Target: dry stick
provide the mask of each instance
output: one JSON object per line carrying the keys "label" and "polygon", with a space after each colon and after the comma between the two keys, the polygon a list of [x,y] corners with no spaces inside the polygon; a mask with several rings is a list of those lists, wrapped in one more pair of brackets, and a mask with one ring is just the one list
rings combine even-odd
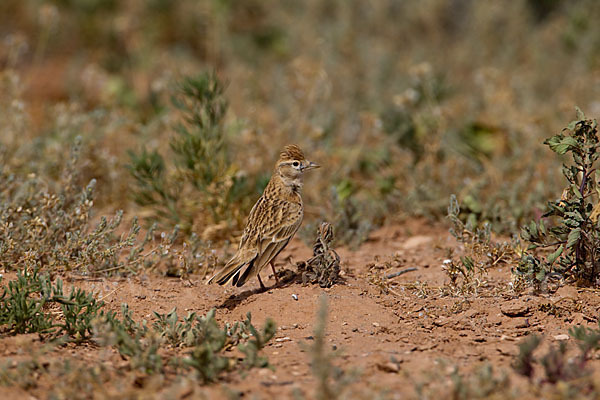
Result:
{"label": "dry stick", "polygon": [[415,271],[419,269],[415,267],[410,267],[405,269],[404,269],[394,273],[389,274],[384,277],[387,279],[391,279],[395,277],[399,276],[405,273]]}
{"label": "dry stick", "polygon": [[97,299],[100,301],[104,301],[103,300],[116,292],[119,288],[120,287],[116,287],[115,289],[101,297],[101,298]]}

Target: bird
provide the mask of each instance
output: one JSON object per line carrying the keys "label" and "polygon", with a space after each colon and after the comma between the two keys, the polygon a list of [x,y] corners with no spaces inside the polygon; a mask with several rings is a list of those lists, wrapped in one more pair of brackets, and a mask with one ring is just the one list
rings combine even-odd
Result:
{"label": "bird", "polygon": [[308,161],[303,152],[296,144],[285,146],[275,166],[274,172],[262,194],[251,210],[236,253],[221,269],[208,280],[208,284],[215,282],[222,286],[231,282],[232,286],[240,287],[256,276],[263,291],[265,287],[259,274],[266,265],[270,263],[277,285],[278,279],[274,264],[275,259],[286,246],[298,230],[303,220],[304,210],[301,194],[304,172],[321,167],[314,162]]}

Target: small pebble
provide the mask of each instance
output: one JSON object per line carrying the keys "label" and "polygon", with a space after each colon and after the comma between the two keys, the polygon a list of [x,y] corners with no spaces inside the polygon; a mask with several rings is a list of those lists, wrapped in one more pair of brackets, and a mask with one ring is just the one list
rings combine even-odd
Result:
{"label": "small pebble", "polygon": [[298,301],[298,296],[297,294],[293,294],[291,295],[294,300],[297,301]]}

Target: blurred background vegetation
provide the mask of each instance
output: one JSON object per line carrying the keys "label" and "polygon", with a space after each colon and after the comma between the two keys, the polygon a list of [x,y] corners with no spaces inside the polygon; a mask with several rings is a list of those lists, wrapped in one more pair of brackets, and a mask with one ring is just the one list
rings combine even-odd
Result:
{"label": "blurred background vegetation", "polygon": [[[358,245],[373,227],[414,217],[444,218],[450,194],[456,194],[461,205],[461,218],[491,223],[496,233],[517,233],[521,223],[539,216],[547,200],[561,197],[560,161],[541,143],[573,119],[576,104],[592,118],[600,113],[600,27],[593,22],[600,17],[600,3],[593,0],[432,0],[410,1],[388,0],[204,0],[2,0],[0,6],[0,201],[13,204],[32,186],[18,183],[36,181],[35,189],[59,194],[66,181],[83,189],[95,178],[95,215],[110,214],[123,208],[127,219],[137,215],[146,223],[157,222],[165,230],[178,225],[187,236],[195,234],[203,241],[231,240],[241,233],[245,216],[265,185],[282,146],[297,142],[323,168],[307,177],[305,188],[306,218],[303,236],[310,237],[321,218],[335,222],[340,240]],[[69,153],[77,141],[78,155],[75,160]]]}

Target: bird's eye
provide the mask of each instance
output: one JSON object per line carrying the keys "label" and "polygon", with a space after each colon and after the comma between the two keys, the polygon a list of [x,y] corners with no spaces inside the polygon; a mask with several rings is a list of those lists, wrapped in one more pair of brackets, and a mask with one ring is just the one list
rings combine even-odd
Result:
{"label": "bird's eye", "polygon": [[300,165],[298,161],[295,161],[291,164],[294,165],[292,166],[296,168],[300,166],[298,165]]}

